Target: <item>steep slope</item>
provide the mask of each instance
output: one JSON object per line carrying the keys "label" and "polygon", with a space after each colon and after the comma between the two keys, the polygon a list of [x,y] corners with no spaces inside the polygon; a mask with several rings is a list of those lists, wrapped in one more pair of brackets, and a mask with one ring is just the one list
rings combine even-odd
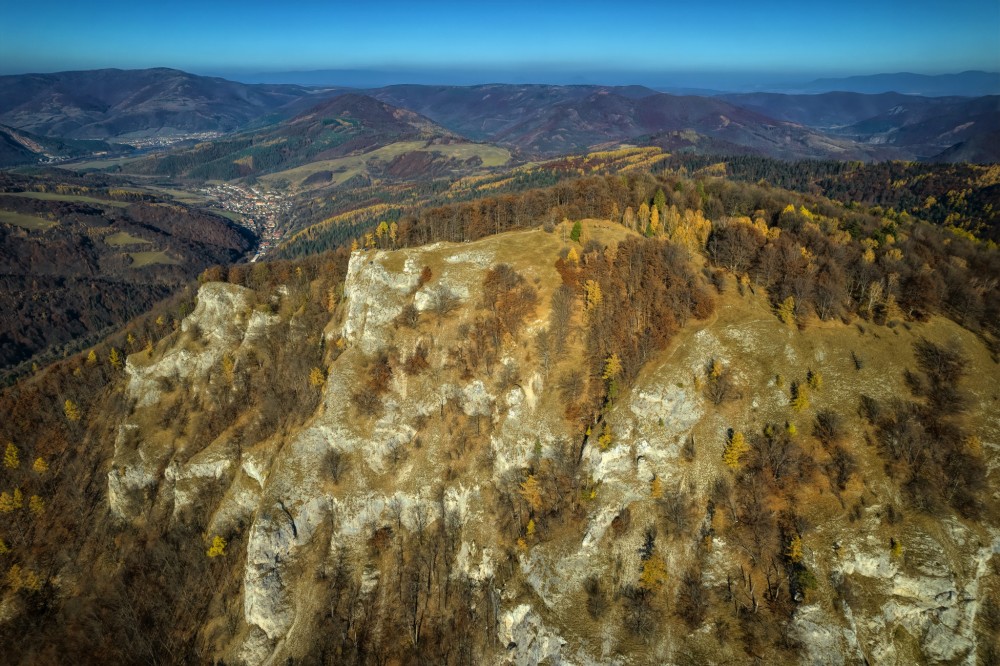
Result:
{"label": "steep slope", "polygon": [[[582,332],[601,318],[601,299],[590,285],[566,302],[560,284],[577,274],[560,256],[568,248],[569,224],[550,232],[523,230],[467,243],[352,253],[341,302],[325,290],[324,272],[307,269],[266,295],[223,282],[203,285],[194,312],[152,351],[130,355],[112,419],[99,428],[115,447],[97,467],[106,486],[94,515],[109,511],[120,537],[163,524],[165,532],[143,547],[164,562],[130,567],[130,581],[174,574],[167,613],[196,608],[172,634],[191,637],[187,653],[228,663],[352,663],[422,654],[436,663],[602,663],[799,661],[805,663],[974,661],[988,649],[989,600],[1000,588],[996,495],[986,494],[980,519],[910,510],[871,439],[879,436],[856,412],[861,394],[887,409],[909,391],[902,369],[923,366],[910,347],[924,339],[943,346],[956,339],[968,358],[969,427],[996,483],[1000,422],[990,406],[1000,390],[995,363],[979,338],[943,318],[892,326],[813,323],[801,330],[780,322],[765,297],[725,276],[716,314],[686,323],[629,384],[615,388],[620,366],[588,380],[574,377],[593,362]],[[618,259],[626,272],[639,248],[657,252],[649,273],[606,294],[607,299],[701,279],[691,272],[650,279],[678,256],[616,224],[587,221],[580,233],[611,253],[584,253],[580,267],[599,277]],[[4,625],[14,631],[44,609],[24,603],[8,590]],[[127,596],[119,617],[141,637],[149,601]],[[597,381],[610,397],[595,421],[578,409]],[[56,586],[85,586],[80,568],[68,561]],[[267,381],[275,395],[256,405],[252,383]],[[791,384],[810,387],[810,405],[788,395]],[[81,640],[95,640],[78,617],[69,617]],[[749,450],[728,455],[744,434]],[[491,330],[495,316],[516,325]],[[828,409],[840,419],[831,432]],[[108,561],[94,558],[102,576]]]}
{"label": "steep slope", "polygon": [[122,70],[112,69],[42,74],[0,76],[0,122],[41,135],[58,136],[76,139],[120,139],[186,135],[198,133],[231,131],[296,99],[310,95],[306,89],[289,85],[246,85],[218,78],[204,77],[166,68],[141,70]]}
{"label": "steep slope", "polygon": [[[974,337],[942,319],[903,333],[882,328],[866,332],[840,325],[803,334],[782,325],[757,296],[727,297],[718,317],[684,331],[608,413],[602,430],[614,433],[608,444],[585,440],[580,453],[585,495],[582,520],[567,523],[538,510],[523,547],[512,547],[494,511],[505,487],[524,494],[523,471],[567,464],[565,447],[577,438],[562,418],[560,394],[527,345],[512,346],[497,369],[513,379],[458,372],[463,326],[475,323],[480,282],[489,267],[506,261],[540,287],[541,302],[551,300],[559,238],[535,231],[458,246],[354,255],[346,282],[343,325],[326,329],[327,340],[347,342],[325,377],[322,405],[306,428],[286,439],[250,446],[236,459],[228,435],[201,449],[153,438],[119,445],[108,483],[111,509],[131,521],[160,505],[181,515],[211,496],[219,497],[206,532],[230,535],[247,523],[242,612],[248,631],[227,649],[239,660],[255,663],[309,656],[324,600],[313,588],[310,571],[323,568],[335,575],[339,548],[353,557],[372,549],[372,540],[388,525],[388,539],[452,539],[452,575],[475,586],[498,585],[497,634],[500,663],[537,663],[542,660],[602,661],[622,651],[637,662],[692,653],[727,661],[742,661],[739,649],[697,632],[685,638],[680,625],[663,623],[645,646],[628,638],[629,605],[622,616],[587,618],[586,580],[596,575],[608,591],[642,578],[647,525],[662,525],[654,550],[671,572],[665,589],[683,591],[684,577],[695,566],[706,587],[724,587],[739,571],[742,545],[735,530],[723,538],[718,520],[700,513],[732,474],[720,460],[728,428],[749,432],[763,423],[790,419],[806,431],[819,406],[795,413],[774,378],[803,376],[809,367],[824,374],[824,385],[812,399],[819,405],[852,405],[861,389],[880,402],[904,391],[897,365],[911,362],[897,351],[923,336],[944,342],[956,335],[976,360],[988,354]],[[789,629],[810,662],[832,653],[846,660],[956,659],[975,652],[974,632],[977,590],[994,580],[987,563],[1000,552],[1000,535],[957,520],[942,524],[915,516],[900,527],[886,526],[886,513],[896,502],[878,461],[864,450],[862,420],[845,412],[859,473],[842,488],[805,484],[800,518],[822,528],[804,538],[802,561],[815,578]],[[130,359],[128,393],[139,407],[131,423],[153,422],[161,412],[160,379],[179,372],[183,380],[202,386],[227,352],[239,363],[274,321],[256,312],[240,324],[248,300],[239,289],[209,285],[185,330],[211,331],[207,346],[191,355],[167,348],[150,362]],[[393,375],[375,416],[358,418],[347,396],[356,395],[380,352],[395,348],[402,358],[416,353],[429,334],[435,338],[425,373]],[[732,369],[743,398],[717,407],[698,389],[703,366],[712,358]],[[459,301],[454,310],[411,331],[393,324],[410,302],[429,317],[442,289]],[[995,372],[974,376],[979,401],[1000,390]],[[684,537],[686,520],[709,529],[704,551]],[[359,588],[370,605],[384,592],[376,571]],[[981,432],[990,443],[997,437],[996,420],[983,420]],[[611,229],[588,227],[596,240],[614,243]],[[893,556],[886,531],[907,549],[905,559]],[[810,439],[801,445],[822,460],[824,448]],[[857,371],[849,356],[852,349],[863,355],[866,367]],[[422,266],[439,276],[420,286]],[[750,605],[754,588],[735,583]],[[555,501],[543,483],[538,502]],[[528,321],[524,339],[544,324]],[[680,445],[695,441],[693,458]],[[684,506],[667,510],[665,497]],[[853,597],[833,591],[853,587]],[[925,612],[936,607],[939,621]],[[493,462],[481,468],[479,455]]]}

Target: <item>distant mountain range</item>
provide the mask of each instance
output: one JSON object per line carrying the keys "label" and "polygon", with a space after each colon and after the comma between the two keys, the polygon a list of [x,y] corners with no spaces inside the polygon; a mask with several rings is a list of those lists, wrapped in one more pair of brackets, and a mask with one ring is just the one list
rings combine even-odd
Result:
{"label": "distant mountain range", "polygon": [[403,69],[389,70],[331,69],[325,70],[238,74],[226,77],[250,83],[281,83],[308,86],[345,86],[359,88],[376,88],[396,84],[463,86],[491,83],[520,85],[543,83],[570,85],[616,85],[640,84],[661,91],[677,94],[709,95],[727,92],[766,92],[789,93],[857,92],[871,94],[890,92],[930,96],[980,96],[1000,93],[1000,72],[968,71],[955,74],[928,75],[899,73],[816,79],[811,81],[790,81],[787,75],[780,77],[764,74],[706,74],[634,71],[582,72],[531,70],[490,70],[480,71],[460,69],[417,70]]}
{"label": "distant mountain range", "polygon": [[310,163],[331,160],[358,153],[365,153],[390,144],[407,141],[442,142],[463,140],[415,112],[390,106],[370,96],[348,93],[326,100],[298,115],[260,129],[240,133],[147,159],[135,165],[132,169],[162,175],[227,180],[244,176],[268,174]]}
{"label": "distant mountain range", "polygon": [[178,135],[206,132],[230,132],[298,98],[309,96],[312,92],[299,86],[277,85],[248,85],[217,78],[203,77],[172,69],[158,68],[143,70],[123,70],[111,69],[43,74],[0,76],[0,123],[42,135],[79,139],[121,139]]}
{"label": "distant mountain range", "polygon": [[596,146],[609,146],[623,142],[646,143],[665,132],[686,132],[693,140],[686,142],[689,149],[703,142],[713,145],[713,150],[733,153],[752,152],[790,159],[813,157],[857,159],[874,159],[883,153],[850,140],[825,136],[796,123],[779,120],[735,105],[719,98],[669,95],[638,86],[621,88],[588,86],[494,85],[465,87],[393,86],[369,92],[378,98],[404,108],[412,108],[459,134],[517,149],[528,156],[550,156],[583,151]]}
{"label": "distant mountain range", "polygon": [[[819,94],[750,93],[717,95],[671,95],[643,86],[480,85],[476,86],[396,85],[358,91],[290,85],[246,84],[163,69],[131,71],[111,70],[0,77],[0,121],[26,136],[126,142],[152,137],[189,137],[203,142],[196,148],[184,148],[156,161],[155,173],[195,177],[228,178],[269,173],[315,161],[360,154],[402,141],[477,142],[499,145],[525,160],[628,144],[658,145],[672,151],[732,154],[757,154],[789,159],[1000,161],[1000,96],[962,97],[925,97],[895,93],[834,92]],[[910,77],[941,89],[946,85],[989,86],[992,75],[972,72],[946,77]],[[37,160],[40,153],[7,147],[7,164]],[[866,86],[887,85],[894,75],[836,80]],[[11,144],[9,131],[0,137],[0,145]]]}
{"label": "distant mountain range", "polygon": [[956,74],[926,75],[910,73],[881,74],[840,78],[827,78],[819,79],[799,87],[790,87],[778,92],[820,93],[837,91],[870,94],[893,92],[909,95],[934,96],[963,96],[970,97],[1000,94],[1000,72],[968,71]]}

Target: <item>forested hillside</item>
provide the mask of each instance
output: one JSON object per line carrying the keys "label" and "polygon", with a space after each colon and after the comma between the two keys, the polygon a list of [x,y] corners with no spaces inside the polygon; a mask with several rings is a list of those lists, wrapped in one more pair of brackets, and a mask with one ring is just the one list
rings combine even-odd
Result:
{"label": "forested hillside", "polygon": [[566,179],[550,187],[434,207],[362,230],[356,246],[291,260],[206,270],[193,310],[190,292],[97,345],[3,391],[0,436],[7,444],[0,496],[4,618],[0,635],[15,663],[37,663],[74,649],[94,662],[537,663],[545,661],[808,662],[826,658],[920,662],[992,659],[998,652],[996,473],[1000,256],[988,242],[895,211],[877,210],[762,184],[641,171]]}
{"label": "forested hillside", "polygon": [[95,342],[170,295],[210,265],[238,260],[254,245],[253,235],[224,218],[185,206],[164,203],[141,191],[78,179],[31,178],[8,175],[0,177],[0,304],[6,314],[0,327],[0,371],[5,376],[19,365],[43,364]]}

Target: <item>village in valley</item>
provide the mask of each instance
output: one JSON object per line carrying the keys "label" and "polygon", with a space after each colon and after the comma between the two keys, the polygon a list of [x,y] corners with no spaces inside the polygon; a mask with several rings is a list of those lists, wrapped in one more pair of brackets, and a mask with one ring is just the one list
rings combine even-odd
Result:
{"label": "village in valley", "polygon": [[276,247],[283,235],[281,220],[291,210],[291,202],[280,194],[262,190],[256,186],[233,183],[208,184],[198,191],[217,203],[224,210],[235,215],[234,220],[257,235],[259,242],[256,254],[249,260],[252,262],[258,261]]}

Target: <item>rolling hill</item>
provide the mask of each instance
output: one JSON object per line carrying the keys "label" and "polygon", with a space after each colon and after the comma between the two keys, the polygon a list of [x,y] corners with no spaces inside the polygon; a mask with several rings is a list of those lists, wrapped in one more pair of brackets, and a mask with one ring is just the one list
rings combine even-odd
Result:
{"label": "rolling hill", "polygon": [[85,157],[103,157],[131,152],[132,147],[95,140],[76,140],[45,137],[9,127],[0,124],[0,167],[5,167]]}
{"label": "rolling hill", "polygon": [[727,95],[721,97],[738,106],[779,119],[812,127],[832,135],[853,139],[857,142],[896,148],[912,158],[934,161],[962,161],[993,162],[1000,158],[1000,147],[994,137],[1000,129],[1000,96],[967,97],[925,97],[892,93],[873,95],[845,92],[834,92],[816,95],[786,95],[766,93]]}
{"label": "rolling hill", "polygon": [[0,122],[35,134],[80,139],[118,139],[174,136],[208,132],[229,132],[296,99],[307,96],[311,93],[302,87],[289,85],[248,85],[211,77],[203,77],[172,69],[158,68],[142,70],[110,69],[42,74],[0,76]]}
{"label": "rolling hill", "polygon": [[[129,167],[131,171],[174,177],[228,180],[241,177],[267,175],[313,165],[288,176],[298,184],[315,175],[308,184],[324,184],[339,179],[338,175],[365,165],[372,157],[385,163],[384,173],[394,178],[409,178],[430,175],[445,170],[476,167],[491,159],[507,162],[503,155],[490,157],[487,151],[478,151],[466,140],[412,111],[395,107],[365,95],[346,93],[322,102],[292,118],[257,130],[233,135],[134,163]],[[411,152],[422,153],[422,158],[406,157]],[[456,146],[467,147],[456,151]]]}
{"label": "rolling hill", "polygon": [[617,88],[592,86],[530,86],[496,85],[468,87],[394,86],[371,92],[374,96],[400,106],[416,110],[451,130],[475,138],[514,148],[528,156],[550,156],[582,151],[595,146],[637,141],[671,132],[693,133],[703,144],[731,152],[752,152],[790,158],[813,157],[832,157],[844,159],[870,159],[886,157],[886,153],[876,148],[859,145],[849,139],[826,136],[820,132],[715,98],[661,94],[644,87]]}

